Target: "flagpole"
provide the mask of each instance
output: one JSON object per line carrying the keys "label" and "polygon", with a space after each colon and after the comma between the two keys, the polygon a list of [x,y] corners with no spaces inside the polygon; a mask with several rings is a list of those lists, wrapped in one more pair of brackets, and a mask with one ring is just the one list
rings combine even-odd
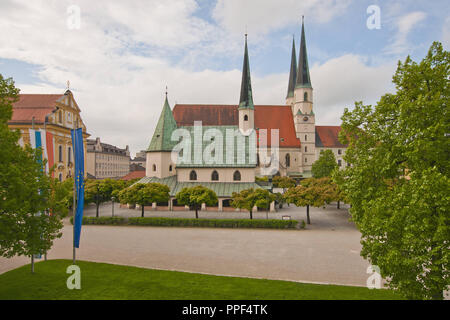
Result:
{"label": "flagpole", "polygon": [[[31,256],[31,272],[34,273],[34,253],[32,253]],[[34,124],[35,118],[33,115],[32,120],[32,130],[34,130],[34,126],[35,126]],[[31,214],[34,216],[34,213]],[[31,141],[30,142],[31,144]]]}
{"label": "flagpole", "polygon": [[75,169],[75,160],[76,162],[75,156],[75,152],[76,148],[75,143],[76,145],[75,130],[77,129],[75,123],[74,125],[74,132],[72,136],[72,142],[73,144],[72,149],[73,153],[74,169],[74,186],[73,191],[74,189],[73,196],[73,263],[75,266],[76,262],[76,258],[75,237],[75,228],[76,220],[75,222],[76,216],[76,185],[77,173]]}

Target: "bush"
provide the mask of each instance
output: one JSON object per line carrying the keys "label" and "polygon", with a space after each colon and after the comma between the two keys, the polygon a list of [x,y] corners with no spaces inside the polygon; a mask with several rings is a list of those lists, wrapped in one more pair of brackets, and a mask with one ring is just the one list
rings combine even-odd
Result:
{"label": "bush", "polygon": [[[304,228],[305,224],[303,220],[300,223],[296,220],[258,219],[254,220],[246,219],[200,219],[178,218],[150,217],[135,217],[126,219],[121,217],[83,217],[83,225],[122,225],[145,226],[160,226],[183,227],[198,227],[221,228],[254,228],[277,229],[296,229],[297,227]],[[69,220],[73,223],[73,217]]]}

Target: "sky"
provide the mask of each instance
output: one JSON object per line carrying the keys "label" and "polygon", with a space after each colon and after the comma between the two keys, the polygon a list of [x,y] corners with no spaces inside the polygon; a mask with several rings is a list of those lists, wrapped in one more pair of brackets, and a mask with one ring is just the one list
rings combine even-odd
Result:
{"label": "sky", "polygon": [[344,108],[352,109],[355,101],[362,101],[366,104],[375,104],[383,94],[395,91],[391,81],[399,60],[403,61],[409,55],[416,61],[420,61],[426,54],[433,41],[441,41],[447,51],[450,46],[450,4],[444,0],[276,0],[96,0],[1,0],[0,5],[0,73],[5,77],[12,77],[22,93],[65,93],[67,80],[82,111],[81,116],[92,138],[100,137],[102,141],[122,148],[129,144],[132,155],[148,147],[164,101],[166,86],[171,107],[176,103],[193,104],[238,104],[244,48],[244,34],[248,32],[248,41],[254,103],[259,104],[285,104],[292,40],[294,36],[298,56],[302,15],[304,15],[306,38],[312,85],[314,89],[314,108],[317,125],[339,125]]}

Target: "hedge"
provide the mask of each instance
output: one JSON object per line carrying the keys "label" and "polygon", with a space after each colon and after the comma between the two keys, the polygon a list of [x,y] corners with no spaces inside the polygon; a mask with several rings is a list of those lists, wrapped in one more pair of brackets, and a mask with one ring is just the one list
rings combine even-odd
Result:
{"label": "hedge", "polygon": [[[306,223],[302,220],[299,225],[299,221],[295,220],[260,219],[202,219],[180,218],[150,217],[135,217],[131,218],[115,217],[83,217],[83,225],[122,225],[145,226],[160,226],[183,227],[198,227],[221,228],[254,228],[277,229],[296,229],[297,227],[304,228]],[[73,218],[70,219],[71,223],[73,223]]]}

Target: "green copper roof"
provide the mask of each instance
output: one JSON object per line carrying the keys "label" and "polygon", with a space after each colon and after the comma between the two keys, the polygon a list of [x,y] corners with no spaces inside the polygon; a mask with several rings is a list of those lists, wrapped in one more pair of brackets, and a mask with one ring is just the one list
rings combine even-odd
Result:
{"label": "green copper roof", "polygon": [[299,61],[296,84],[296,88],[311,88],[311,84],[310,77],[308,62],[305,37],[304,24],[302,20],[301,44],[300,45]]}
{"label": "green copper roof", "polygon": [[136,183],[159,183],[164,184],[168,186],[170,190],[170,196],[174,196],[185,187],[193,187],[201,185],[214,191],[218,197],[223,198],[227,197],[231,197],[233,192],[239,192],[246,189],[254,188],[256,189],[261,187],[255,183],[249,182],[250,183],[220,182],[177,182],[177,176],[171,176],[166,178],[148,177],[144,177]]}
{"label": "green copper roof", "polygon": [[295,41],[294,37],[293,36],[291,63],[290,71],[288,88],[287,97],[285,98],[293,97],[294,95],[294,91],[296,83],[297,73],[297,62],[296,58]]}
{"label": "green copper roof", "polygon": [[239,104],[239,108],[243,108],[254,109],[254,105],[253,101],[252,92],[249,61],[247,42],[247,34],[245,37],[245,49],[243,66],[241,86],[240,99]]}
{"label": "green copper roof", "polygon": [[177,128],[177,125],[170,108],[166,94],[165,102],[151,141],[147,151],[172,151],[173,146],[177,143],[171,141],[171,135],[173,131]]}
{"label": "green copper roof", "polygon": [[[191,144],[191,155],[189,163],[184,163],[181,161],[181,157],[178,157],[176,166],[179,168],[222,168],[256,167],[256,135],[254,140],[249,138],[251,137],[242,135],[237,126],[201,126],[201,137],[205,137],[205,132],[215,132],[222,137],[222,144],[220,141],[208,140],[202,139],[202,145],[196,145],[194,136],[195,132],[195,126],[181,126],[180,128],[188,130],[192,139]],[[217,159],[219,163],[208,163],[202,158],[206,148],[212,144],[216,144],[216,148],[222,148],[222,159]],[[227,161],[227,151],[233,151],[233,156],[230,161]],[[234,137],[233,139],[227,138],[233,133],[237,133],[238,137]],[[239,142],[243,138],[245,142],[244,146],[240,145]],[[197,161],[196,157],[202,154],[201,161]],[[243,147],[243,153],[238,151],[240,151],[239,147]],[[214,139],[221,139],[218,137],[214,136]],[[249,156],[253,152],[253,157]],[[214,150],[220,152],[220,149]]]}

